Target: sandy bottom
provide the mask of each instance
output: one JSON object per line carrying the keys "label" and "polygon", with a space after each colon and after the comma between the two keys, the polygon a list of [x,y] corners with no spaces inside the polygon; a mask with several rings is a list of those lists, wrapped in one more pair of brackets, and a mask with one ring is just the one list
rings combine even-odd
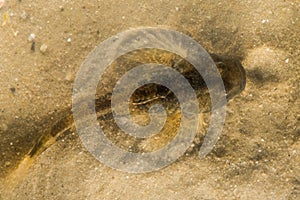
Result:
{"label": "sandy bottom", "polygon": [[[0,199],[238,199],[300,199],[300,132],[299,125],[300,43],[299,0],[260,1],[183,1],[179,0],[169,1],[136,1],[132,0],[122,1],[90,1],[86,0],[78,1],[28,1],[6,0],[0,11],[0,94]],[[48,129],[61,116],[64,109],[71,107],[72,89],[74,78],[86,56],[102,41],[111,36],[125,30],[143,26],[160,26],[186,33],[197,41],[210,52],[240,57],[247,73],[247,85],[243,93],[232,100],[227,107],[227,116],[222,135],[214,149],[206,158],[200,159],[194,155],[185,155],[173,164],[159,171],[145,174],[128,174],[111,169],[98,162],[83,146],[76,133],[66,135],[37,157],[30,158],[25,155],[44,131]],[[34,46],[29,37],[33,32],[35,36]]]}

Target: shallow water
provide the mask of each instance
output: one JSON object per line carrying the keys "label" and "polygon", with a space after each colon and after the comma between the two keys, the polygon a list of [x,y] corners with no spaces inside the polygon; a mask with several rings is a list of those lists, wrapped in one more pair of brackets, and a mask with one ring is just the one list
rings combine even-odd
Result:
{"label": "shallow water", "polygon": [[[6,18],[4,25],[0,27],[0,61],[0,91],[0,150],[2,157],[0,161],[1,176],[11,184],[1,185],[0,199],[76,199],[127,199],[131,198],[148,199],[231,199],[299,199],[300,162],[299,121],[299,39],[299,1],[293,1],[178,1],[96,1],[92,2],[84,0],[80,2],[41,1],[35,2],[6,1],[5,5],[0,11],[2,22]],[[23,167],[22,179],[12,182],[11,180],[20,162],[28,151],[39,137],[39,130],[46,130],[60,117],[61,111],[71,106],[73,80],[83,61],[89,53],[103,40],[122,31],[141,26],[162,26],[188,34],[202,45],[209,52],[240,57],[247,73],[247,86],[240,96],[236,97],[228,104],[226,122],[220,139],[212,152],[203,160],[193,155],[186,155],[172,165],[157,172],[136,175],[119,172],[102,165],[85,150],[76,134],[71,133],[58,141],[34,160],[29,169]],[[31,33],[36,34],[35,51],[32,50],[32,43],[27,40]],[[49,47],[43,54],[40,50],[43,43]]]}

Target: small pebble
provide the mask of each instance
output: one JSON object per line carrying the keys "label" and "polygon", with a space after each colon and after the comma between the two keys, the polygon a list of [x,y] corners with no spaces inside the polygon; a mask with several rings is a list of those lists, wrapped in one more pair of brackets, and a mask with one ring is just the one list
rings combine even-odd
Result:
{"label": "small pebble", "polygon": [[46,52],[48,48],[49,47],[45,44],[42,44],[40,48],[41,53],[44,53],[42,54],[46,53]]}
{"label": "small pebble", "polygon": [[14,94],[16,92],[16,88],[12,87],[11,89],[10,87],[10,91]]}
{"label": "small pebble", "polygon": [[179,11],[179,7],[175,7],[175,10],[178,11]]}
{"label": "small pebble", "polygon": [[31,47],[31,51],[33,51],[34,53],[35,49],[35,41],[32,41]]}
{"label": "small pebble", "polygon": [[6,161],[5,164],[6,167],[8,167],[12,164],[8,161]]}
{"label": "small pebble", "polygon": [[31,42],[35,40],[36,36],[34,33],[31,33],[28,38],[28,41]]}
{"label": "small pebble", "polygon": [[287,64],[289,63],[289,59],[288,57],[285,61],[286,65]]}
{"label": "small pebble", "polygon": [[1,129],[0,133],[2,130],[4,132],[8,130],[8,126],[7,125],[3,123],[3,124],[0,125],[0,131]]}
{"label": "small pebble", "polygon": [[70,38],[68,38],[67,41],[69,43],[71,43],[72,39]]}
{"label": "small pebble", "polygon": [[73,81],[74,79],[74,77],[72,73],[71,72],[67,72],[65,78],[66,81]]}
{"label": "small pebble", "polygon": [[27,17],[27,15],[25,11],[23,11],[20,15],[20,16],[24,21]]}
{"label": "small pebble", "polygon": [[4,6],[5,2],[5,0],[0,0],[0,9]]}

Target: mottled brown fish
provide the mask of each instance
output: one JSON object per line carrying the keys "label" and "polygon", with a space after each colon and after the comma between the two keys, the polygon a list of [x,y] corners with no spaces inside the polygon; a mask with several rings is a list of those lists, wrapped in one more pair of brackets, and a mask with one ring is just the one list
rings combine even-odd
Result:
{"label": "mottled brown fish", "polygon": [[[179,103],[175,95],[167,88],[163,86],[155,84],[148,84],[137,89],[132,95],[128,106],[133,120],[140,125],[146,125],[149,121],[148,111],[151,106],[158,103],[164,106],[168,115],[165,125],[161,132],[152,137],[144,139],[136,138],[127,134],[122,132],[114,120],[111,108],[111,97],[113,89],[118,80],[129,70],[141,64],[152,63],[162,64],[173,68],[180,72],[189,82],[193,88],[199,101],[199,107],[202,112],[210,112],[211,106],[209,92],[203,79],[193,66],[183,58],[175,54],[163,50],[153,49],[135,50],[115,60],[105,72],[101,78],[101,82],[99,83],[95,97],[95,101],[97,116],[101,127],[108,138],[119,147],[132,152],[147,152],[152,151],[161,147],[173,138],[176,134],[180,121],[181,112]],[[229,57],[210,54],[218,69],[225,86],[227,100],[231,99],[245,88],[246,80],[245,71],[239,60]],[[75,131],[75,128],[72,116],[71,107],[63,113],[57,121],[48,131],[44,132],[29,153],[30,157],[39,154],[55,142],[57,137],[70,130]]]}

